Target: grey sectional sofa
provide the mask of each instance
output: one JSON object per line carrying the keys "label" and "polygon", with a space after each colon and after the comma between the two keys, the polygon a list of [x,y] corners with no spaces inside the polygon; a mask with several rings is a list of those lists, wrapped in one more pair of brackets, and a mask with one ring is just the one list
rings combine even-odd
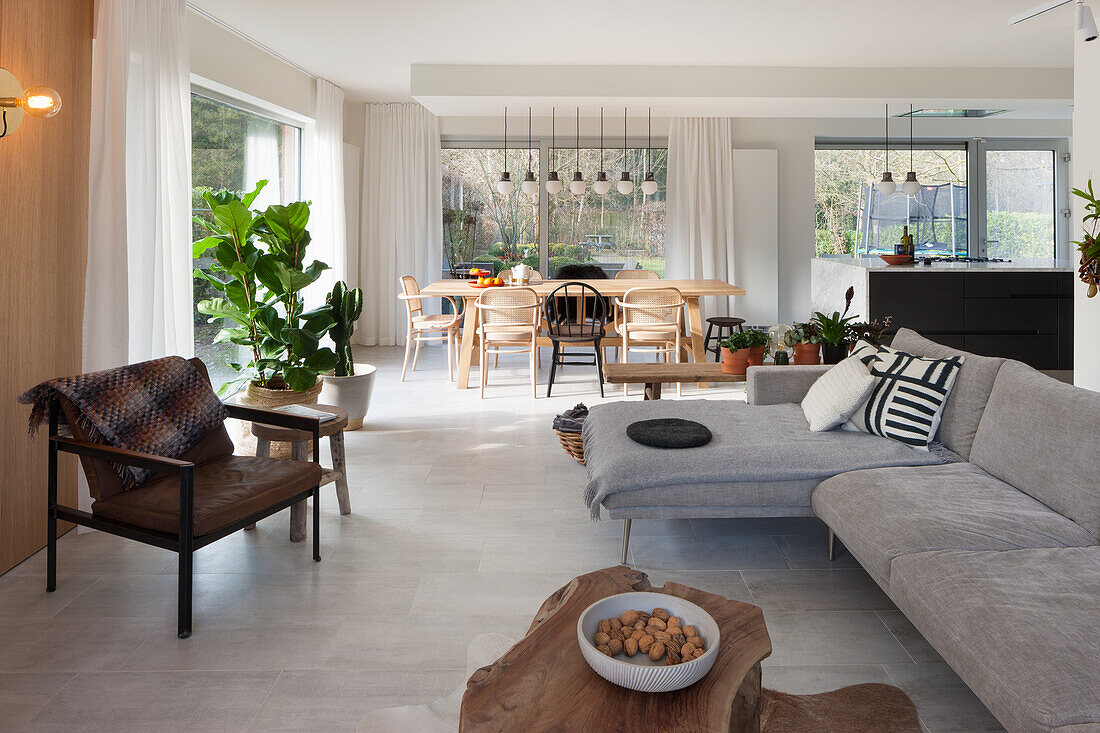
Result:
{"label": "grey sectional sofa", "polygon": [[[1100,732],[1100,399],[1100,395],[1058,382],[1018,362],[967,355],[937,437],[966,461],[941,466],[885,468],[842,473],[819,483],[812,495],[812,508],[1009,731]],[[961,353],[902,330],[892,346],[917,355],[937,356]]]}
{"label": "grey sectional sofa", "polygon": [[[624,558],[631,518],[818,516],[830,527],[830,539],[837,537],[1009,731],[1100,732],[1100,395],[1060,383],[1018,362],[959,352],[902,329],[891,344],[897,349],[927,357],[966,355],[930,454],[896,452],[888,439],[848,432],[810,433],[796,404],[826,367],[752,367],[748,375],[748,403],[707,400],[616,403],[594,407],[584,427],[589,484],[585,498],[593,512],[624,520]],[[716,434],[707,450],[664,452],[629,444],[624,427],[634,420],[667,416],[695,417]]]}

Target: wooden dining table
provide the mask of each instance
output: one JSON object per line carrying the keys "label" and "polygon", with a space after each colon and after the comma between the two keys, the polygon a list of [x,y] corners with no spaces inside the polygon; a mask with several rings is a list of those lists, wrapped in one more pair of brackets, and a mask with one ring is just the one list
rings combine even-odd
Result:
{"label": "wooden dining table", "polygon": [[[591,287],[604,297],[621,298],[628,290],[636,289],[673,287],[680,291],[684,299],[687,313],[683,350],[696,362],[707,362],[700,304],[700,298],[707,296],[727,297],[745,295],[745,289],[717,279],[648,280],[584,279],[569,282],[580,282]],[[483,289],[471,287],[468,280],[441,279],[421,289],[420,294],[426,298],[447,296],[463,299],[465,304],[457,381],[457,389],[469,389],[469,377],[471,366],[477,363],[477,310],[475,303]],[[562,280],[544,280],[527,285],[541,298],[548,296],[553,290],[568,281]],[[602,346],[621,346],[621,339],[617,334],[602,340]],[[546,336],[540,336],[538,346],[551,346],[552,342]],[[700,383],[700,387],[708,387],[707,383]]]}

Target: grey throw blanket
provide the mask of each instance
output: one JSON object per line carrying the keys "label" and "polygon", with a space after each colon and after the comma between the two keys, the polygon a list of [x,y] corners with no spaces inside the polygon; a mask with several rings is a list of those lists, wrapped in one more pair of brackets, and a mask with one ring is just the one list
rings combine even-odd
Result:
{"label": "grey throw blanket", "polygon": [[[592,408],[582,430],[589,481],[584,498],[593,518],[598,520],[602,501],[610,494],[664,486],[672,487],[711,483],[823,479],[847,471],[877,467],[931,465],[950,461],[943,453],[918,451],[891,439],[864,433],[841,431],[811,432],[799,404],[752,406],[733,400],[665,401],[605,403]],[[628,438],[625,427],[637,420],[674,417],[697,421],[712,430],[712,442],[697,448],[671,450],[643,446]]]}

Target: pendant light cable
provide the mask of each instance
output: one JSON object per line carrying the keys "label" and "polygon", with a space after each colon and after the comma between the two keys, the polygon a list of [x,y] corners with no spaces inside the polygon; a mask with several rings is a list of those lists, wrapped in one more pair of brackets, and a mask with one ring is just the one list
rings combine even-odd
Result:
{"label": "pendant light cable", "polygon": [[579,106],[576,111],[576,171],[580,173],[579,158],[579,149],[580,151],[579,142]]}
{"label": "pendant light cable", "polygon": [[529,105],[529,149],[528,166],[527,170],[530,171],[532,170],[532,109]]}

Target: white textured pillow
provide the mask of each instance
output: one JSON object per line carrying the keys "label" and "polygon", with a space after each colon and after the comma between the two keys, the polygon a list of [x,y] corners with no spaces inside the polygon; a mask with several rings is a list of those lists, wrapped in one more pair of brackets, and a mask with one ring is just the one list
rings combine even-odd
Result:
{"label": "white textured pillow", "polygon": [[868,398],[876,383],[876,379],[859,357],[853,356],[842,361],[819,377],[810,388],[801,404],[804,413],[810,425],[810,430],[816,432],[829,430],[844,423]]}

